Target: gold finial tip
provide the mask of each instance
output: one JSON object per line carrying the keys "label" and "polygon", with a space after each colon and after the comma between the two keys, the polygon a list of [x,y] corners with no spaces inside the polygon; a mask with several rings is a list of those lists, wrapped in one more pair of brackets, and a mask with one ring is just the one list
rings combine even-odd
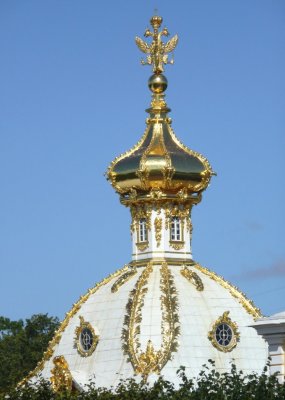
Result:
{"label": "gold finial tip", "polygon": [[162,17],[155,15],[151,18],[150,22],[152,26],[154,29],[158,29],[161,26],[163,19]]}

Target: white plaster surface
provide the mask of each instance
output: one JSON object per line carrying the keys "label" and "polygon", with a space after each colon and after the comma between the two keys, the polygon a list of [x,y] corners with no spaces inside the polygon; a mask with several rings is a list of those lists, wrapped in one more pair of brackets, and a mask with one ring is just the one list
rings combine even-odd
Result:
{"label": "white plaster surface", "polygon": [[261,336],[268,342],[269,346],[269,354],[271,358],[270,363],[270,370],[271,374],[277,373],[277,376],[280,382],[281,383],[285,382],[285,311],[278,313],[273,315],[269,317],[260,318],[252,325]]}
{"label": "white plaster surface", "polygon": [[[163,376],[177,385],[179,381],[176,372],[179,366],[185,366],[188,376],[194,377],[198,375],[203,365],[210,359],[215,361],[217,369],[221,371],[229,371],[232,361],[246,373],[261,372],[266,363],[268,353],[266,341],[250,326],[254,324],[254,319],[232,295],[229,291],[197,269],[193,268],[203,282],[204,290],[199,292],[194,285],[179,273],[182,267],[169,265],[177,292],[180,331],[178,351],[174,353],[161,372]],[[117,292],[111,293],[111,287],[118,277],[114,278],[91,295],[78,311],[70,320],[64,331],[51,359],[45,363],[42,373],[44,377],[49,378],[53,367],[53,357],[62,355],[65,357],[74,380],[79,387],[84,387],[90,378],[94,378],[97,386],[111,387],[118,384],[120,379],[126,379],[134,376],[133,368],[122,348],[122,332],[127,305],[130,294],[145,267],[137,267],[138,272],[119,288]],[[147,284],[147,292],[144,299],[139,339],[143,352],[146,348],[148,340],[152,341],[155,350],[159,350],[162,342],[161,323],[162,319],[160,277],[160,265],[154,265]],[[235,348],[227,354],[215,349],[207,337],[212,325],[225,311],[229,311],[230,318],[237,323],[240,334],[240,340]],[[91,324],[99,338],[99,342],[93,354],[87,357],[82,357],[78,352],[75,345],[75,328],[80,325],[79,315]],[[158,378],[155,373],[149,377],[150,383]],[[137,380],[142,378],[137,376]]]}

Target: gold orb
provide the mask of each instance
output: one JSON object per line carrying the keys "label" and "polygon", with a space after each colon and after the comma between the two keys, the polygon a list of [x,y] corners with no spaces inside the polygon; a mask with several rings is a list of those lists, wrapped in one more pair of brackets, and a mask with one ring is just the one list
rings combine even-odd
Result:
{"label": "gold orb", "polygon": [[149,78],[148,85],[149,88],[153,93],[158,94],[162,93],[167,89],[168,83],[167,79],[164,75],[160,74],[154,74]]}

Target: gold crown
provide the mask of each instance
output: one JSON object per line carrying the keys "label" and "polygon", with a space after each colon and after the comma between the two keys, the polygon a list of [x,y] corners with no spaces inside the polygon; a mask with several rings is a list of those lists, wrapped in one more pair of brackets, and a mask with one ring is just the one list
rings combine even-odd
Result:
{"label": "gold crown", "polygon": [[154,29],[158,29],[161,25],[163,20],[163,18],[159,16],[156,16],[156,15],[152,17],[150,21],[151,24]]}

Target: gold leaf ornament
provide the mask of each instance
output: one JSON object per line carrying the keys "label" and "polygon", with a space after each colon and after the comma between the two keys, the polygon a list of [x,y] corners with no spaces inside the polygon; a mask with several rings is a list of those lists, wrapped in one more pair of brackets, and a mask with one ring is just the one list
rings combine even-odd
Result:
{"label": "gold leaf ornament", "polygon": [[161,242],[162,233],[162,218],[156,217],[154,221],[155,231],[155,238],[157,243],[157,247],[159,247]]}
{"label": "gold leaf ornament", "polygon": [[123,348],[124,352],[128,356],[136,374],[141,374],[144,380],[147,380],[148,375],[152,373],[160,373],[165,365],[171,358],[173,352],[177,351],[178,345],[178,337],[180,333],[180,328],[178,312],[178,303],[176,290],[173,277],[166,262],[161,265],[160,272],[161,277],[160,281],[162,318],[161,327],[162,344],[160,349],[155,350],[151,340],[148,341],[145,351],[141,351],[141,344],[139,340],[140,328],[142,320],[142,309],[147,291],[147,286],[150,275],[153,271],[153,266],[150,262],[142,273],[130,295],[126,309],[127,313],[124,322],[124,327],[122,333]]}
{"label": "gold leaf ornament", "polygon": [[63,391],[71,391],[72,387],[72,376],[70,372],[68,364],[63,355],[60,356],[58,356],[53,359],[54,367],[51,371],[51,378],[50,378],[53,390],[56,392]]}
{"label": "gold leaf ornament", "polygon": [[202,291],[204,290],[204,286],[202,281],[198,274],[195,272],[187,268],[187,266],[184,266],[184,268],[180,270],[181,275],[183,276],[190,282],[195,286],[198,291]]}

